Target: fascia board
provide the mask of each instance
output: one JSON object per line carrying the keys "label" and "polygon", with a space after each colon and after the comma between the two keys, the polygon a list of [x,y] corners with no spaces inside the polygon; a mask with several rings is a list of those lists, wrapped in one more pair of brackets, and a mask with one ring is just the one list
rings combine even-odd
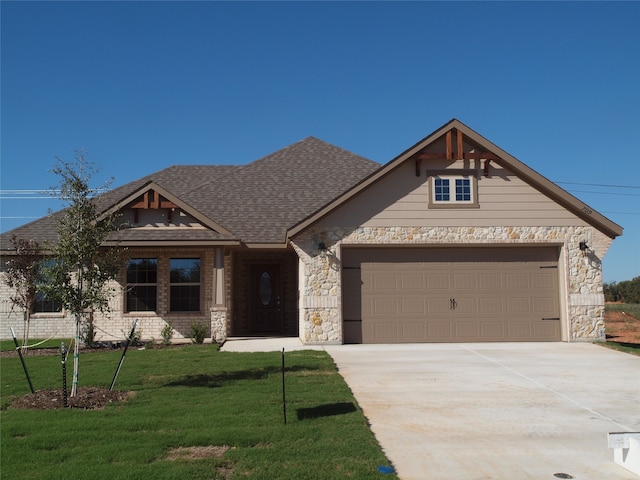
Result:
{"label": "fascia board", "polygon": [[213,246],[236,246],[241,245],[241,241],[231,240],[187,240],[178,242],[169,240],[147,241],[142,240],[138,241],[125,240],[123,241],[108,241],[103,243],[102,246],[107,247],[135,247],[139,248],[146,247],[152,248],[157,247],[190,247]]}
{"label": "fascia board", "polygon": [[279,243],[247,243],[243,244],[246,248],[251,249],[288,249],[288,243],[283,243],[277,242]]}

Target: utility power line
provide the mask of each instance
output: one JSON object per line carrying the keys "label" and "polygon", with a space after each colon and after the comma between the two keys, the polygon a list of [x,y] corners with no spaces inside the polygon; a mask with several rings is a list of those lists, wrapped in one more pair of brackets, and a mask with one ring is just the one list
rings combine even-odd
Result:
{"label": "utility power line", "polygon": [[[61,193],[60,190],[50,189],[39,190],[35,189],[0,189],[0,200],[24,200],[31,199],[42,200],[44,199],[61,200],[59,197]],[[91,193],[96,194],[106,193],[107,189],[101,188],[90,190]]]}
{"label": "utility power line", "polygon": [[624,193],[601,192],[593,191],[589,191],[577,190],[567,189],[568,192],[580,193],[593,194],[607,195],[624,196],[629,196],[640,197],[640,194]]}
{"label": "utility power line", "polygon": [[640,216],[640,213],[624,212],[620,212],[604,211],[600,211],[600,213],[607,214],[625,215]]}
{"label": "utility power line", "polygon": [[601,184],[582,183],[572,182],[557,181],[553,183],[560,184],[566,184],[584,186],[606,187],[609,188],[623,188],[636,189],[640,189],[640,186],[619,185]]}

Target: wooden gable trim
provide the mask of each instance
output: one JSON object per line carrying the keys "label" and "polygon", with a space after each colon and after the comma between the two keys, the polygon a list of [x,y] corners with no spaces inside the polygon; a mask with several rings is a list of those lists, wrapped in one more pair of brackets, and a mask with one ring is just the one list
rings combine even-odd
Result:
{"label": "wooden gable trim", "polygon": [[167,199],[155,190],[150,189],[124,208],[141,209],[168,209],[179,208],[177,204]]}
{"label": "wooden gable trim", "polygon": [[[468,160],[499,160],[502,158],[494,152],[480,149],[476,147],[475,142],[470,141],[461,130],[452,128],[445,133],[445,152],[417,152],[412,156],[417,160]],[[474,144],[474,147],[469,151],[464,152],[464,143],[466,139],[468,143]],[[454,155],[452,143],[453,131],[456,135],[456,149]]]}
{"label": "wooden gable trim", "polygon": [[[422,161],[437,160],[446,160],[450,161],[457,160],[485,160],[484,169],[484,176],[489,176],[489,162],[492,160],[500,160],[501,158],[493,152],[480,149],[475,145],[470,151],[464,152],[464,144],[465,140],[470,143],[461,130],[453,128],[445,132],[445,151],[441,152],[419,152],[414,154],[416,169],[416,176],[421,176],[421,171]],[[456,140],[455,156],[453,149],[453,132],[455,132]]]}
{"label": "wooden gable trim", "polygon": [[[113,205],[102,214],[106,216],[124,208],[132,208],[136,212],[141,209],[159,208],[166,208],[170,209],[177,208],[183,211],[198,221],[204,226],[221,234],[229,235],[233,235],[233,233],[220,225],[179,199],[178,197],[154,182],[150,181],[134,192]],[[154,194],[152,200],[150,193]]]}
{"label": "wooden gable trim", "polygon": [[[446,151],[444,152],[444,157],[441,157],[442,154],[434,154],[438,156],[432,158],[438,159],[443,158],[447,160],[462,160],[464,157],[463,147],[463,143],[464,137],[462,132],[457,129],[453,128],[448,130],[445,135]],[[456,133],[456,154],[454,159],[453,148],[453,143],[452,139],[454,130]],[[432,154],[426,154],[429,155],[434,155]]]}

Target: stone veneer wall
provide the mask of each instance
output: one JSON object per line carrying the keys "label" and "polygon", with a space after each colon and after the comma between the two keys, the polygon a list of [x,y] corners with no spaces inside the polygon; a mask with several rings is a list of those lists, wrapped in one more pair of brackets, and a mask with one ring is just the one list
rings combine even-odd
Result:
{"label": "stone veneer wall", "polygon": [[212,340],[217,343],[224,343],[227,338],[227,307],[213,307],[211,310],[211,326],[210,328]]}
{"label": "stone veneer wall", "polygon": [[[467,244],[516,245],[520,244],[535,245],[553,244],[563,246],[559,263],[560,277],[560,288],[562,317],[566,318],[563,339],[570,341],[604,341],[604,296],[602,282],[602,259],[613,240],[590,226],[555,227],[439,227],[376,227],[338,228],[317,230],[311,229],[295,238],[292,244],[298,255],[301,263],[299,283],[300,297],[300,336],[303,342],[311,344],[331,344],[342,343],[341,292],[341,275],[340,258],[342,246],[351,245],[371,246],[377,245],[434,246]],[[321,240],[329,248],[324,255],[316,249]],[[579,248],[580,241],[586,241],[591,250],[583,253]]]}

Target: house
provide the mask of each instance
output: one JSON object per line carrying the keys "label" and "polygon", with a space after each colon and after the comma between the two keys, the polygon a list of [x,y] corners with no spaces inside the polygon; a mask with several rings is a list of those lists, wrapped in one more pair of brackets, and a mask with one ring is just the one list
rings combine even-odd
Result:
{"label": "house", "polygon": [[[459,121],[454,118],[383,166],[311,137],[244,166],[174,166],[105,193],[99,199],[101,210],[119,211],[131,227],[114,234],[109,242],[127,248],[128,257],[116,284],[117,291],[108,318],[95,314],[100,339],[120,338],[138,318],[143,338],[160,338],[162,328],[170,322],[178,337],[188,337],[192,322],[206,322],[213,340],[222,341],[229,336],[299,336],[304,344],[426,342],[577,341],[604,340],[604,299],[602,285],[602,259],[621,228]],[[74,322],[59,311],[40,311],[32,316],[31,336],[72,336]],[[27,239],[56,240],[55,218],[47,217],[1,235],[2,257],[9,255],[11,235]],[[7,287],[1,286],[0,334],[7,336],[9,324],[20,330],[22,315],[10,312]]]}

